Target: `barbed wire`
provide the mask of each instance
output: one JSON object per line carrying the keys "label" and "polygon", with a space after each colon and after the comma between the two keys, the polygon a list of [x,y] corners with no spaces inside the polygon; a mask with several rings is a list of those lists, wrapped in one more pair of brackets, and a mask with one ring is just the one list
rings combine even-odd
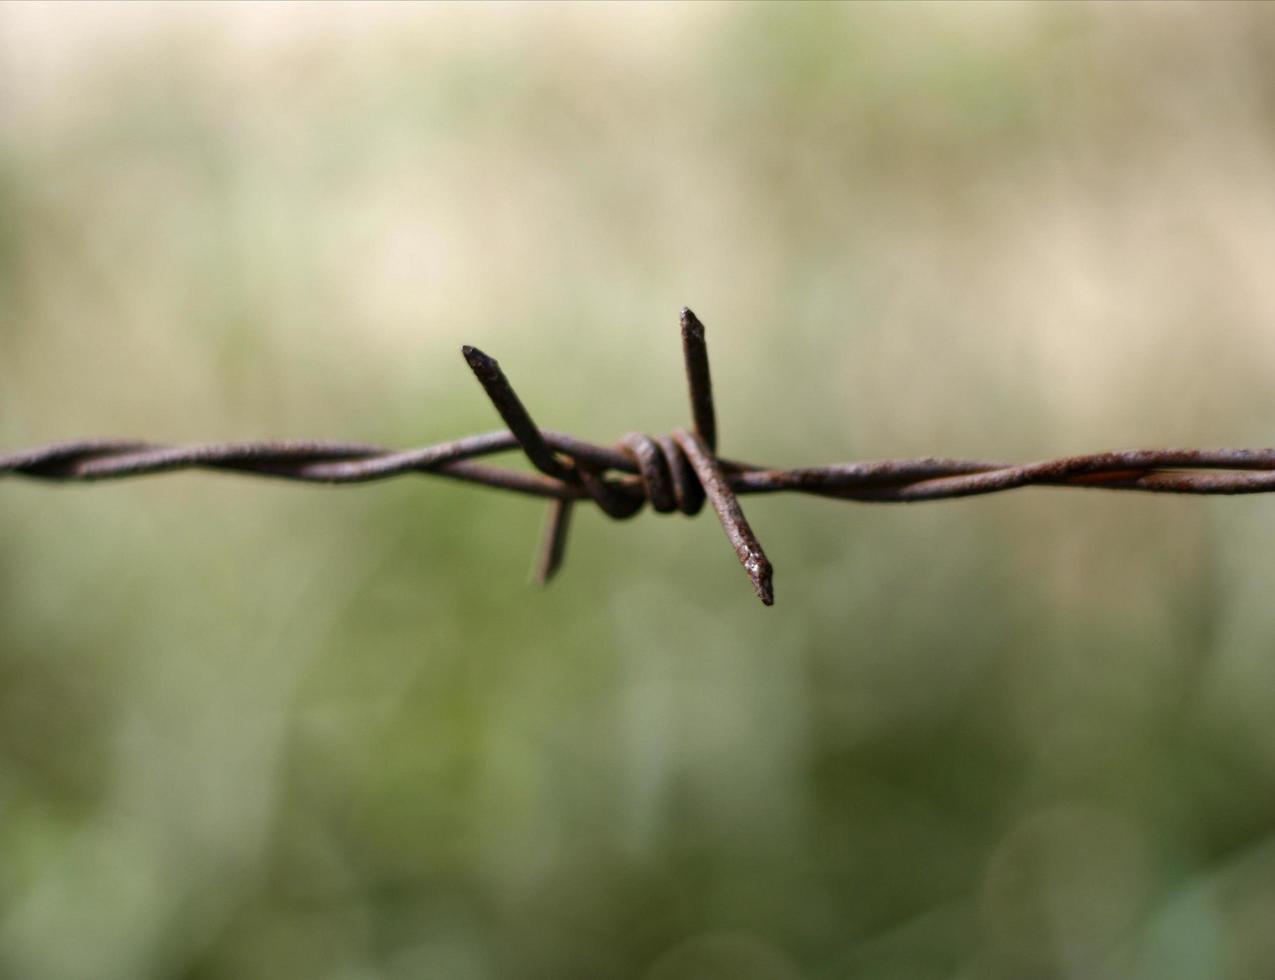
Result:
{"label": "barbed wire", "polygon": [[[967,497],[1036,485],[1179,494],[1243,494],[1275,491],[1275,449],[1171,449],[1112,451],[1025,464],[934,457],[853,462],[782,470],[720,458],[704,327],[691,310],[681,310],[681,330],[693,425],[665,436],[627,435],[612,447],[538,428],[496,361],[473,346],[461,350],[507,428],[405,451],[358,443],[311,441],[275,441],[169,446],[134,440],[81,440],[0,454],[0,474],[55,481],[99,481],[191,469],[205,469],[321,484],[358,484],[409,474],[435,475],[548,499],[551,503],[535,571],[536,581],[546,583],[562,564],[573,503],[591,499],[609,518],[630,518],[649,503],[655,512],[695,515],[708,500],[762,603],[773,604],[772,566],[747,522],[737,498],[749,494],[795,492],[862,502],[898,503]],[[501,468],[474,460],[520,448],[538,472],[532,473]]]}

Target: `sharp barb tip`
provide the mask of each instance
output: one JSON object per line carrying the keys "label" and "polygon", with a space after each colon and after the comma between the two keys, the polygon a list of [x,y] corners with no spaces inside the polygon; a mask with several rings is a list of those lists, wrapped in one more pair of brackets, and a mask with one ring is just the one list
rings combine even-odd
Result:
{"label": "sharp barb tip", "polygon": [[754,567],[749,567],[749,575],[757,595],[763,604],[771,607],[774,603],[773,578],[773,569],[769,561],[763,556]]}
{"label": "sharp barb tip", "polygon": [[462,350],[464,358],[473,369],[489,369],[495,366],[497,362],[492,358],[476,347],[469,345],[463,345]]}

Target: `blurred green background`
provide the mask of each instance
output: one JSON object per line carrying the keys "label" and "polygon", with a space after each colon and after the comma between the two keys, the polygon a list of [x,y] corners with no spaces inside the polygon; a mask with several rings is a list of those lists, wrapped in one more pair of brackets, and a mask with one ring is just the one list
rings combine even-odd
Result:
{"label": "blurred green background", "polygon": [[[776,568],[777,607],[760,607],[711,515],[611,521],[582,510],[563,577],[545,592],[525,581],[542,514],[537,502],[436,480],[324,489],[199,473],[85,487],[0,484],[0,976],[20,978],[745,978],[1267,978],[1275,974],[1275,502],[1261,497],[1205,500],[1044,490],[910,507],[851,505],[790,496],[745,501]],[[924,454],[1025,459],[1132,446],[1270,445],[1275,418],[1275,8],[1263,5],[122,6],[0,5],[0,447],[103,434],[169,441],[318,437],[409,446],[499,426],[457,350],[473,342],[499,358],[541,423],[601,441],[686,423],[676,310],[689,303],[708,325],[724,454],[785,465]]]}

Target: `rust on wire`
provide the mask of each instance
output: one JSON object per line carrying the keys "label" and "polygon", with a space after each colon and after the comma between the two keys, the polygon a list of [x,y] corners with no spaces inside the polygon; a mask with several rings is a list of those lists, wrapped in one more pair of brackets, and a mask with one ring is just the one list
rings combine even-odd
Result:
{"label": "rust on wire", "polygon": [[[574,502],[591,499],[607,515],[618,520],[636,514],[648,501],[655,512],[695,515],[708,499],[761,602],[773,603],[772,569],[737,500],[748,494],[791,492],[866,502],[916,502],[988,494],[1032,485],[1179,494],[1243,494],[1275,491],[1275,449],[1175,449],[1114,451],[1021,465],[993,461],[940,458],[865,461],[792,469],[775,469],[720,458],[704,327],[689,308],[681,310],[681,329],[693,428],[654,438],[633,432],[609,447],[538,427],[495,360],[473,347],[463,347],[463,355],[507,428],[410,450],[392,450],[364,443],[279,441],[166,446],[135,440],[83,440],[0,454],[0,474],[56,481],[97,481],[189,469],[208,469],[319,484],[357,484],[409,474],[436,475],[547,499],[550,506],[533,578],[546,583],[562,564]],[[479,461],[486,456],[517,449],[523,452],[538,472],[510,470]]]}

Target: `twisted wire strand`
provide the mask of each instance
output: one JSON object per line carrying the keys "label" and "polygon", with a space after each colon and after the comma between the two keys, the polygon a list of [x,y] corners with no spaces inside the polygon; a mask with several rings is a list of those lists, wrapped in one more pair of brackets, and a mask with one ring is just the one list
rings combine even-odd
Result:
{"label": "twisted wire strand", "polygon": [[[995,493],[1035,485],[1202,495],[1245,494],[1275,491],[1275,449],[1163,449],[1113,451],[1024,464],[933,457],[863,461],[784,470],[719,459],[728,485],[736,495],[796,492],[868,502],[919,502]],[[129,440],[87,440],[59,443],[0,455],[0,474],[63,482],[91,482],[194,469],[224,471],[326,485],[367,483],[414,473],[439,475],[534,496],[562,499],[588,498],[587,489],[535,474],[473,463],[472,459],[518,448],[517,440],[507,431],[495,431],[429,446],[398,451],[369,444],[311,441],[161,445]],[[641,467],[621,446],[605,447],[553,432],[542,432],[547,444],[559,455],[579,459],[625,474],[611,483],[625,494],[646,499]],[[670,458],[669,437],[640,437],[659,448],[662,461]],[[661,514],[681,508],[653,506]]]}
{"label": "twisted wire strand", "polygon": [[[862,502],[899,503],[958,498],[1038,486],[1203,495],[1275,492],[1275,449],[1163,449],[1112,451],[1023,464],[935,457],[854,462],[782,470],[717,457],[716,427],[703,326],[689,309],[682,311],[682,335],[694,429],[655,437],[632,432],[610,447],[537,426],[495,361],[474,347],[464,347],[464,356],[508,428],[412,449],[395,450],[364,443],[309,441],[238,442],[175,446],[120,439],[79,440],[0,454],[0,474],[63,482],[90,482],[196,469],[331,485],[364,483],[412,474],[435,475],[551,500],[536,578],[546,582],[561,565],[573,502],[590,499],[615,520],[630,517],[648,503],[658,513],[696,514],[707,499],[713,506],[732,546],[763,603],[773,602],[772,569],[735,498],[751,494],[794,492]],[[537,472],[500,468],[478,459],[520,448]]]}

